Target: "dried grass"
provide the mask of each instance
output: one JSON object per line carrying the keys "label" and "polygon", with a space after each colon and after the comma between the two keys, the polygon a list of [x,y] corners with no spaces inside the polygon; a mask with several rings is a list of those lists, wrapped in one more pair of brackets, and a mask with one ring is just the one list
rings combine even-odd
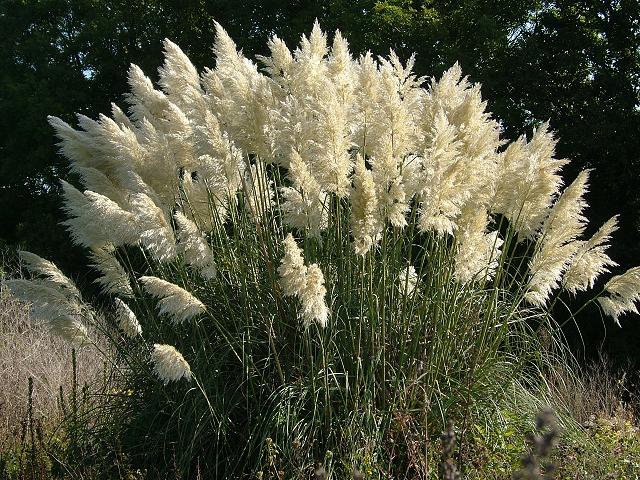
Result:
{"label": "dried grass", "polygon": [[[9,296],[7,292],[0,290],[0,371],[0,445],[10,443],[20,430],[21,422],[26,418],[28,395],[28,378],[33,377],[33,398],[34,418],[38,418],[44,427],[52,426],[61,420],[62,411],[59,406],[60,386],[67,395],[71,391],[72,373],[71,346],[63,340],[49,334],[44,326],[35,324],[30,320],[28,308]],[[90,384],[94,381],[102,379],[104,366],[94,346],[86,346],[77,350],[78,385]]]}
{"label": "dried grass", "polygon": [[596,418],[617,418],[622,417],[626,420],[636,421],[634,410],[638,403],[638,394],[631,391],[624,371],[614,369],[605,355],[601,354],[597,360],[584,367],[574,367],[575,374],[569,369],[555,369],[547,374],[547,383],[549,391],[555,403],[579,423],[584,425]]}

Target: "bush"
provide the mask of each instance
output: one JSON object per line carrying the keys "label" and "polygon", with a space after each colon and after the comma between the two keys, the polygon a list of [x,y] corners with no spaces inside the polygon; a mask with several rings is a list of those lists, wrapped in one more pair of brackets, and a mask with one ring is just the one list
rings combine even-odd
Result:
{"label": "bush", "polygon": [[[257,474],[264,478],[308,476],[316,470],[342,478],[356,469],[372,476],[392,472],[426,476],[435,471],[429,444],[451,419],[464,433],[479,424],[495,431],[504,423],[503,408],[517,391],[535,385],[546,368],[565,355],[557,324],[548,313],[561,296],[587,290],[614,263],[605,253],[616,224],[615,217],[586,239],[586,170],[561,192],[560,161],[553,156],[555,142],[546,125],[505,147],[500,126],[485,110],[478,86],[469,84],[456,65],[427,87],[392,52],[388,59],[351,58],[346,41],[336,32],[331,48],[317,25],[293,53],[276,36],[269,41],[272,57],[260,58],[267,76],[241,54],[219,25],[215,44],[216,66],[199,75],[182,51],[167,39],[158,90],[135,64],[129,71],[129,116],[114,104],[112,115],[95,121],[79,115],[80,131],[55,118],[50,120],[84,192],[63,181],[68,228],[75,243],[88,248],[114,322],[103,331],[115,348],[121,395],[114,395],[108,429],[117,431],[132,459],[153,476],[173,471],[190,478],[198,473],[217,478]],[[86,325],[95,321],[94,309],[83,301],[77,287],[51,263],[26,252],[21,255],[34,279],[6,282],[15,294],[32,303],[32,314],[46,318],[52,329],[78,344],[89,343]],[[638,268],[611,279],[593,299],[616,320],[639,299]]]}

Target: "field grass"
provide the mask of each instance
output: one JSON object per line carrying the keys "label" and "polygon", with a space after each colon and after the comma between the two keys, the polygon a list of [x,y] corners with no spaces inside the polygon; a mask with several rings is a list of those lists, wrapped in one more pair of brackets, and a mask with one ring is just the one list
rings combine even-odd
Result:
{"label": "field grass", "polygon": [[[468,479],[509,479],[521,466],[522,456],[529,450],[524,438],[533,431],[533,419],[518,416],[518,402],[533,402],[551,404],[561,419],[560,439],[550,459],[556,467],[556,479],[640,479],[640,429],[636,414],[637,398],[627,389],[624,375],[615,376],[610,365],[603,358],[577,375],[562,368],[548,373],[546,392],[538,392],[535,399],[519,399],[505,415],[506,422],[502,431],[487,431],[475,424],[464,439],[457,438],[457,446],[464,443],[464,452],[445,452],[447,456],[439,457],[440,446],[436,444],[426,458],[415,452],[415,463],[423,465],[429,478],[436,478],[437,464],[441,464],[439,478],[449,478],[443,465],[456,465]],[[71,419],[61,406],[60,393],[62,388],[64,402],[70,403],[73,386],[72,348],[59,338],[49,335],[45,328],[31,323],[27,308],[3,292],[0,301],[0,324],[3,334],[0,340],[0,382],[3,386],[0,393],[0,477],[13,479],[86,478],[154,478],[144,473],[127,468],[122,456],[118,465],[101,466],[99,461],[106,461],[105,452],[91,452],[91,463],[85,458],[75,458],[75,465],[69,459],[82,443],[105,449],[117,449],[117,445],[97,445],[91,437],[97,433],[91,415],[81,417],[83,425],[70,426]],[[93,406],[103,384],[104,366],[92,346],[78,349],[76,376],[77,384],[90,386],[82,400]],[[32,405],[32,421],[37,431],[34,446],[29,437],[29,377],[33,382]],[[266,463],[262,478],[279,478]],[[84,437],[69,442],[70,427]],[[373,473],[364,471],[362,478],[376,478]],[[35,460],[28,458],[34,447],[37,452]],[[455,426],[449,435],[460,431]],[[277,457],[277,451],[274,445],[271,452]],[[201,478],[209,478],[206,473],[200,472]],[[407,445],[413,440],[406,438]]]}
{"label": "field grass", "polygon": [[[32,323],[26,308],[3,291],[0,295],[0,382],[0,441],[5,441],[18,433],[27,415],[28,379],[33,378],[33,413],[43,423],[43,427],[49,428],[54,426],[62,420],[62,411],[60,407],[60,389],[66,395],[70,392],[73,380],[71,346],[61,338],[50,335],[45,327]],[[79,385],[90,384],[103,378],[103,362],[92,347],[86,347],[77,351],[77,378]]]}
{"label": "field grass", "polygon": [[[72,436],[85,428],[73,424],[73,419],[84,407],[81,403],[89,404],[89,398],[97,393],[97,389],[103,387],[106,378],[103,359],[93,346],[86,346],[76,351],[62,338],[50,334],[45,326],[37,324],[30,319],[28,308],[9,296],[3,289],[0,294],[0,389],[0,478],[49,478],[53,473],[74,470],[65,466],[67,449],[70,453]],[[89,424],[90,420],[85,417],[82,421]]]}

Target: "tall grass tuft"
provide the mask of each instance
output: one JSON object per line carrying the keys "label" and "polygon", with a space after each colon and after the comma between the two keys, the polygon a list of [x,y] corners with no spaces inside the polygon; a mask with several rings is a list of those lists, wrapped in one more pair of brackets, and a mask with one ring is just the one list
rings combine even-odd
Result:
{"label": "tall grass tuft", "polygon": [[[563,189],[559,170],[567,162],[554,158],[555,140],[546,125],[507,145],[479,93],[455,65],[436,81],[413,76],[413,57],[405,64],[392,52],[388,58],[351,57],[346,40],[336,31],[332,44],[316,24],[293,53],[277,36],[268,41],[272,56],[260,58],[262,68],[244,57],[219,24],[215,44],[216,67],[199,74],[181,50],[167,39],[158,90],[135,64],[129,71],[128,113],[114,105],[112,115],[94,120],[78,115],[79,131],[57,118],[49,119],[82,189],[63,181],[67,227],[75,243],[88,248],[114,321],[102,330],[117,351],[114,362],[122,394],[113,396],[110,428],[116,429],[134,462],[160,476],[172,470],[188,478],[198,471],[213,479],[253,474],[302,479],[321,471],[324,478],[346,478],[357,472],[370,477],[396,471],[408,475],[435,475],[439,456],[430,446],[451,419],[464,432],[476,423],[499,429],[503,409],[517,390],[539,382],[539,373],[564,354],[558,326],[548,312],[564,296],[588,289],[614,263],[605,252],[617,220],[609,220],[592,238],[585,238],[587,171]],[[26,252],[21,256],[34,278],[5,282],[14,294],[31,303],[32,314],[79,346],[93,342],[85,326],[97,316],[70,279],[49,262]],[[640,291],[635,269],[609,281],[594,297],[614,319],[635,307]]]}

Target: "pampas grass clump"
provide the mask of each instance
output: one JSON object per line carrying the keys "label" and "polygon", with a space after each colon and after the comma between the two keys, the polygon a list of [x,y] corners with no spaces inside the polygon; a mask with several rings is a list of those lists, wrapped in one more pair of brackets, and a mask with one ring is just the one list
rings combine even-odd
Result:
{"label": "pampas grass clump", "polygon": [[[63,181],[67,227],[74,242],[87,248],[106,302],[112,304],[113,323],[103,329],[117,351],[115,367],[125,395],[113,397],[113,416],[132,459],[151,471],[179,470],[188,479],[198,468],[214,478],[257,474],[265,468],[283,469],[290,478],[309,477],[317,461],[332,459],[325,471],[341,478],[356,470],[425,475],[435,467],[429,463],[430,440],[452,419],[464,429],[476,422],[500,429],[502,409],[519,389],[534,385],[539,371],[563,353],[557,326],[548,312],[560,295],[588,290],[614,263],[605,252],[617,220],[611,219],[591,238],[585,238],[587,171],[565,188],[559,173],[565,162],[554,157],[555,140],[544,123],[528,138],[506,144],[477,87],[469,83],[456,64],[437,81],[414,77],[412,57],[404,64],[392,51],[389,58],[351,57],[346,40],[337,31],[331,44],[317,24],[293,52],[276,36],[269,40],[270,56],[259,58],[260,66],[244,57],[221,26],[217,25],[214,67],[199,74],[179,47],[166,39],[158,90],[135,64],[129,70],[128,112],[113,104],[112,114],[94,120],[78,115],[78,131],[60,119],[50,118],[79,187]],[[70,279],[49,262],[24,252],[23,259],[34,278],[5,283],[57,332],[78,343],[92,342],[83,326],[95,316]],[[612,280],[594,297],[613,318],[635,309],[640,290],[636,269]]]}

